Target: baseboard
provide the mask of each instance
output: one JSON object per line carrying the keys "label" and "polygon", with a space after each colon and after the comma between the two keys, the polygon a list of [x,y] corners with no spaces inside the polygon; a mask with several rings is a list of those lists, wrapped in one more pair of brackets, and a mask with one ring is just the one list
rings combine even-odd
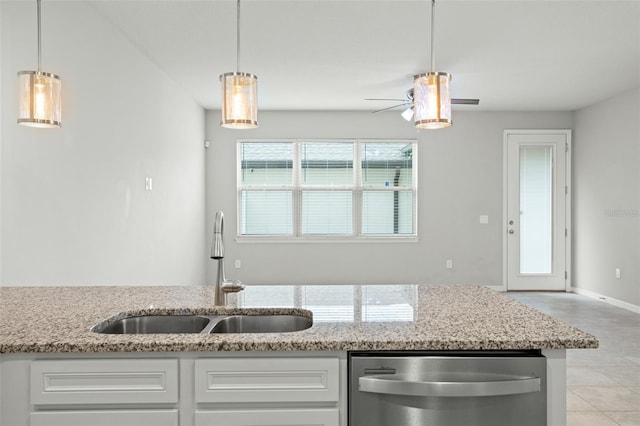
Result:
{"label": "baseboard", "polygon": [[486,287],[496,291],[499,292],[506,292],[506,286],[502,285],[492,286],[494,285],[488,285],[490,286],[486,286]]}
{"label": "baseboard", "polygon": [[579,294],[595,299],[600,300],[606,303],[640,314],[640,306],[636,305],[613,298],[606,296],[602,295],[598,293],[583,289],[571,286],[570,291]]}

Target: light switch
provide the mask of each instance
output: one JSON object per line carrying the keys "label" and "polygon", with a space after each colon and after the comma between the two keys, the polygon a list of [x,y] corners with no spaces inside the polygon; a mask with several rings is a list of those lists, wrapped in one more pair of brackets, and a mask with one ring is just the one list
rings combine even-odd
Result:
{"label": "light switch", "polygon": [[152,179],[151,177],[146,177],[145,180],[145,190],[148,191],[152,191],[153,188]]}
{"label": "light switch", "polygon": [[480,215],[479,218],[479,223],[482,224],[488,224],[489,222],[489,216],[487,215]]}

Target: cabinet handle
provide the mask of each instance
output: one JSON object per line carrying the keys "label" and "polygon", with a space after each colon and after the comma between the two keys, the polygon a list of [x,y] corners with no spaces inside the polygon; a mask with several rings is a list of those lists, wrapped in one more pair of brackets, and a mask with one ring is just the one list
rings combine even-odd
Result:
{"label": "cabinet handle", "polygon": [[[450,397],[461,397],[494,396],[539,392],[541,387],[541,380],[537,377],[503,376],[495,375],[495,380],[477,381],[416,381],[408,380],[402,375],[381,375],[379,376],[359,377],[359,390],[365,392],[384,394],[415,396]],[[466,376],[471,380],[471,376]]]}

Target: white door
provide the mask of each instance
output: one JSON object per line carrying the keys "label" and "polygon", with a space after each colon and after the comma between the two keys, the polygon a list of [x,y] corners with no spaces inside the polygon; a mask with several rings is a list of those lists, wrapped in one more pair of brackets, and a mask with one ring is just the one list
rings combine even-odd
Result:
{"label": "white door", "polygon": [[569,281],[570,247],[569,227],[570,223],[570,130],[504,130],[505,171],[505,214],[504,233],[505,267],[504,275],[506,290],[550,290],[563,291],[567,289]]}

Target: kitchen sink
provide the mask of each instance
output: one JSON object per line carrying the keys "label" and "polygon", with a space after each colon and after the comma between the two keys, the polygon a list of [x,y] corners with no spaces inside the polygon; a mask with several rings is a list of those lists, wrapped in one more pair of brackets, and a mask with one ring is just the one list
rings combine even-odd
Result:
{"label": "kitchen sink", "polygon": [[296,315],[235,315],[223,319],[217,322],[211,329],[211,333],[277,333],[299,331],[307,329],[312,326],[312,319],[307,317]]}
{"label": "kitchen sink", "polygon": [[105,334],[149,334],[158,333],[165,334],[188,333],[202,334],[215,333],[278,333],[300,331],[310,328],[313,322],[311,317],[294,314],[285,315],[263,314],[205,315],[181,314],[159,314],[155,315],[131,316],[112,320],[106,320],[93,326],[90,331]]}
{"label": "kitchen sink", "polygon": [[147,315],[145,316],[128,317],[113,321],[102,327],[96,325],[91,330],[95,332],[109,334],[140,334],[163,333],[200,333],[209,324],[210,319],[204,316],[190,315]]}

